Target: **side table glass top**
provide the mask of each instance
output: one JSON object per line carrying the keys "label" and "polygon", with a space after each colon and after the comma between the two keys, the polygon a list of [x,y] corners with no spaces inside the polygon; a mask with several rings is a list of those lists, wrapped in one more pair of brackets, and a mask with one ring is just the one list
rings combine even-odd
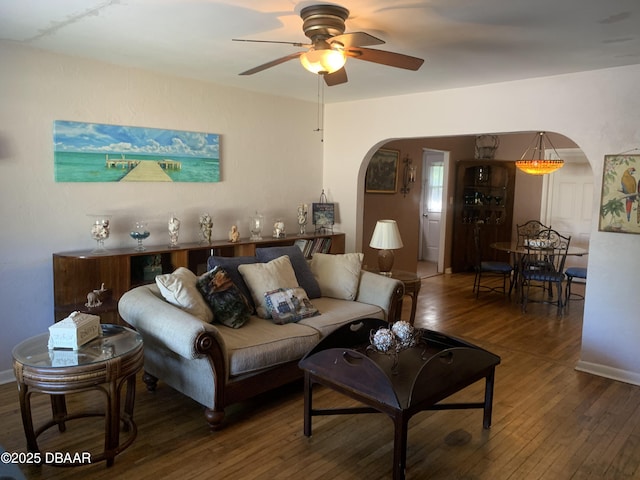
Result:
{"label": "side table glass top", "polygon": [[142,344],[142,338],[138,333],[128,328],[117,325],[101,324],[102,335],[83,345],[78,350],[64,349],[48,349],[49,332],[25,340],[13,348],[12,355],[15,360],[25,366],[50,368],[87,365],[101,362],[118,357],[132,351]]}

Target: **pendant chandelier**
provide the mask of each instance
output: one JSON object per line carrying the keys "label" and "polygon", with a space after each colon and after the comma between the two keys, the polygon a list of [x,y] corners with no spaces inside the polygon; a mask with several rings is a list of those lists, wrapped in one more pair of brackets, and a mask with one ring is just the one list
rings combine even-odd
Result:
{"label": "pendant chandelier", "polygon": [[[564,161],[560,158],[555,148],[547,136],[545,132],[538,132],[529,146],[525,151],[519,160],[515,162],[517,168],[528,174],[535,175],[542,175],[554,172],[559,169],[564,165]],[[556,159],[544,159],[547,144],[553,149]]]}

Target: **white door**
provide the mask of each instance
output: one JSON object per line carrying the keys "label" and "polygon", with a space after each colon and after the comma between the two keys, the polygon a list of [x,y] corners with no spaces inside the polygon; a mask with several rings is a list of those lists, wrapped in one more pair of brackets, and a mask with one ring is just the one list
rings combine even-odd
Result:
{"label": "white door", "polygon": [[443,271],[439,261],[440,257],[441,227],[441,222],[443,209],[444,187],[444,152],[429,150],[425,150],[423,157],[423,181],[421,211],[421,225],[420,260],[438,262],[438,271]]}
{"label": "white door", "polygon": [[[542,202],[543,211],[541,218],[545,219],[544,223],[551,226],[562,234],[571,236],[571,245],[588,249],[592,220],[594,196],[594,185],[593,172],[590,165],[580,149],[562,149],[558,151],[566,164],[559,170],[548,176],[543,183],[543,188],[548,192],[546,200]],[[587,267],[587,257],[568,256],[566,263],[566,267],[576,266]]]}

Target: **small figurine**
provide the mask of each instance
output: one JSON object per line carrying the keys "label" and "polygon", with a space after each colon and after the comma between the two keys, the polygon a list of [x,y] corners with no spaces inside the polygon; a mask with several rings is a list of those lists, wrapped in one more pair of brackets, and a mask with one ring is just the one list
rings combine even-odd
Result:
{"label": "small figurine", "polygon": [[232,225],[231,229],[229,233],[229,241],[233,243],[234,243],[238,242],[240,238],[240,234],[236,225]]}
{"label": "small figurine", "polygon": [[170,239],[170,243],[169,247],[174,248],[178,247],[178,243],[179,231],[181,222],[175,215],[171,215],[168,224],[169,235]]}
{"label": "small figurine", "polygon": [[285,236],[285,226],[283,221],[281,220],[276,220],[274,224],[273,237],[274,238],[284,238]]}
{"label": "small figurine", "polygon": [[213,222],[211,217],[208,213],[204,213],[200,215],[199,222],[201,233],[203,237],[203,241],[211,245],[212,237],[212,232]]}
{"label": "small figurine", "polygon": [[104,282],[99,290],[94,290],[87,294],[87,302],[85,305],[86,307],[91,308],[97,307],[102,305],[100,297],[106,290],[104,287]]}

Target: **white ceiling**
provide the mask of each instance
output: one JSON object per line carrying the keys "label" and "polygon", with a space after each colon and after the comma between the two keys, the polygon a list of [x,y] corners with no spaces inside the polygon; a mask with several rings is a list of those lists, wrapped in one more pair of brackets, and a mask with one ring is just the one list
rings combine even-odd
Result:
{"label": "white ceiling", "polygon": [[[352,12],[346,23],[346,32],[364,31],[385,40],[387,44],[373,47],[425,58],[425,63],[418,72],[408,71],[349,58],[346,67],[350,82],[323,89],[326,103],[461,87],[640,63],[640,0],[345,0],[338,3]],[[37,48],[257,91],[315,101],[318,95],[317,78],[293,60],[251,76],[238,76],[240,72],[299,50],[291,45],[233,42],[232,38],[288,41],[306,43],[299,12],[304,6],[334,2],[277,0],[0,0],[0,38]]]}

